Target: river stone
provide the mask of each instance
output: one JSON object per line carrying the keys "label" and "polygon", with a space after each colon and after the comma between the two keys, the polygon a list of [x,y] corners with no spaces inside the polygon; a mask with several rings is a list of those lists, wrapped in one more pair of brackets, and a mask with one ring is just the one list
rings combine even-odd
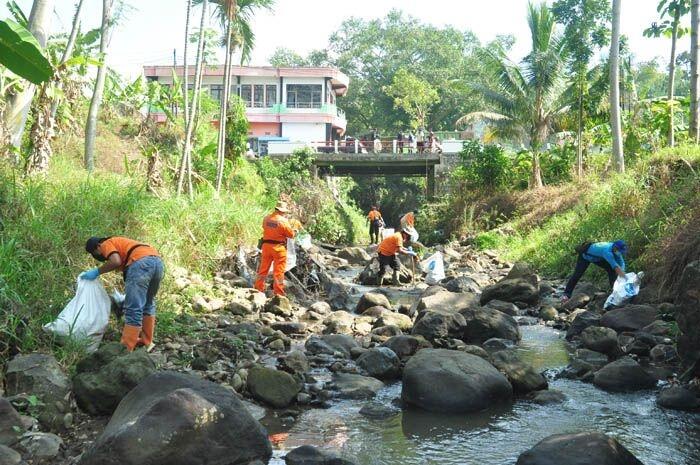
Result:
{"label": "river stone", "polygon": [[449,281],[442,286],[449,291],[455,293],[468,293],[475,294],[480,291],[480,286],[475,280],[470,277],[466,276],[459,276]]}
{"label": "river stone", "polygon": [[353,326],[355,322],[355,317],[347,311],[341,310],[333,312],[324,319],[323,324],[325,325],[324,334],[353,334]]}
{"label": "river stone", "polygon": [[265,430],[252,416],[232,391],[214,383],[186,374],[164,371],[152,375],[143,381],[123,399],[100,437],[84,454],[78,465],[211,465],[248,464],[258,460],[266,464],[272,455],[272,449]]}
{"label": "river stone", "polygon": [[600,322],[601,318],[599,314],[591,311],[584,311],[575,316],[575,317],[566,333],[566,339],[570,340],[582,333],[584,329],[590,326],[600,326]]}
{"label": "river stone", "polygon": [[142,350],[138,350],[114,358],[109,362],[93,372],[83,372],[76,375],[73,380],[73,388],[77,404],[84,411],[92,415],[109,415],[115,410],[123,397],[143,380],[156,371],[156,366],[148,353]]}
{"label": "river stone", "polygon": [[400,361],[398,357],[392,350],[387,347],[377,347],[369,350],[360,356],[356,361],[357,365],[365,371],[371,376],[383,380],[391,380],[399,377],[400,373]]}
{"label": "river stone", "polygon": [[294,350],[279,359],[279,368],[291,374],[303,374],[309,371],[310,369],[309,361],[304,353],[298,350]]}
{"label": "river stone", "polygon": [[476,295],[469,293],[452,293],[439,286],[434,286],[426,290],[417,301],[417,309],[419,312],[424,311],[430,311],[448,313],[456,313],[471,308],[478,307],[478,299]]}
{"label": "river stone", "polygon": [[[368,286],[374,286],[379,285],[378,274],[379,267],[378,258],[374,258],[371,262],[367,264],[357,278],[360,284]],[[399,282],[403,284],[407,284],[412,282],[412,271],[405,266],[402,265],[399,274]],[[387,270],[384,276],[385,285],[392,280],[391,271]]]}
{"label": "river stone", "polygon": [[482,306],[492,300],[500,300],[514,303],[519,302],[523,302],[530,305],[535,305],[539,300],[539,290],[537,285],[532,284],[531,280],[520,278],[509,279],[505,278],[495,284],[488,286],[482,290],[480,301]]}
{"label": "river stone", "polygon": [[510,302],[506,302],[499,300],[490,300],[484,307],[492,308],[499,311],[511,316],[517,316],[519,313],[519,308],[514,304]]}
{"label": "river stone", "polygon": [[410,331],[413,326],[413,322],[411,318],[405,315],[399,313],[388,311],[384,311],[374,323],[373,327],[390,326],[394,326],[398,328],[403,331]]}
{"label": "river stone", "polygon": [[531,393],[528,397],[531,401],[539,405],[549,405],[561,403],[565,402],[567,400],[567,396],[563,393],[559,391],[547,389],[547,390],[536,391]]}
{"label": "river stone", "polygon": [[483,349],[489,352],[495,352],[511,348],[515,345],[514,341],[508,339],[496,338],[492,338],[485,341],[482,345]]}
{"label": "river stone", "polygon": [[329,278],[325,279],[322,279],[324,289],[326,296],[326,301],[333,310],[346,310],[350,308],[351,297],[347,287],[343,281],[337,278]]}
{"label": "river stone", "polygon": [[392,350],[401,360],[414,355],[419,349],[432,347],[425,339],[419,337],[408,335],[398,335],[390,338],[385,342],[382,345]]}
{"label": "river stone", "polygon": [[310,445],[304,445],[289,452],[284,458],[286,465],[354,465],[353,462],[341,458],[336,454],[320,450]]}
{"label": "river stone", "polygon": [[494,309],[483,307],[465,310],[460,313],[465,317],[466,327],[461,338],[464,342],[472,344],[480,344],[491,338],[498,338],[516,341],[520,340],[521,336],[518,324],[513,317]]}
{"label": "river stone", "polygon": [[19,453],[8,447],[0,444],[0,465],[19,465],[22,461],[21,455]]}
{"label": "river stone", "polygon": [[347,247],[338,251],[337,254],[338,257],[346,260],[353,265],[364,265],[372,259],[370,255],[364,248],[358,247]]}
{"label": "river stone", "polygon": [[559,315],[557,311],[554,307],[550,306],[542,306],[539,311],[539,318],[546,322],[548,321],[552,321],[556,320]]}
{"label": "river stone", "polygon": [[315,336],[311,336],[304,345],[307,352],[313,355],[325,354],[330,355],[334,355],[338,353],[347,358],[351,356],[351,349],[360,346],[355,339],[351,336],[343,334],[327,334],[329,335]]}
{"label": "river stone", "polygon": [[379,402],[369,402],[360,409],[359,414],[372,419],[382,420],[390,418],[395,416],[399,414],[400,410],[390,406],[383,404]]}
{"label": "river stone", "polygon": [[275,408],[285,408],[292,404],[301,389],[300,383],[288,373],[270,368],[259,366],[251,368],[248,372],[247,383],[247,389],[254,398]]}
{"label": "river stone", "polygon": [[587,349],[578,349],[571,359],[569,367],[576,376],[583,376],[587,373],[596,371],[609,363],[608,355]]}
{"label": "river stone", "polygon": [[285,318],[290,318],[293,314],[293,309],[291,303],[288,298],[283,296],[275,295],[266,303],[265,307],[265,311]]}
{"label": "river stone", "polygon": [[653,362],[658,363],[666,363],[673,362],[678,360],[678,354],[675,347],[669,344],[659,344],[650,349],[650,358]]}
{"label": "river stone", "polygon": [[24,426],[20,415],[6,399],[0,397],[0,445],[11,446],[17,442],[26,428]]}
{"label": "river stone", "polygon": [[429,411],[451,413],[473,412],[482,410],[498,403],[507,402],[512,399],[513,389],[506,377],[488,362],[477,356],[461,352],[442,349],[423,349],[411,358],[405,366],[402,387],[402,401]]}
{"label": "river stone", "polygon": [[[376,323],[373,328],[371,334],[379,337],[379,342],[383,342],[389,338],[394,336],[403,335],[403,331],[396,326],[392,325],[381,326]],[[374,337],[373,340],[377,340]]]}
{"label": "river stone", "polygon": [[318,301],[320,302],[316,302],[309,307],[309,310],[314,312],[320,315],[325,315],[331,312],[332,311],[331,307],[329,303],[322,301]]}
{"label": "river stone", "polygon": [[585,308],[589,303],[592,299],[592,296],[583,293],[579,293],[574,295],[564,303],[560,306],[562,310],[568,313],[580,308]]}
{"label": "river stone", "polygon": [[689,263],[682,273],[678,287],[679,291],[675,302],[678,308],[676,315],[678,327],[680,333],[678,337],[678,352],[686,368],[700,359],[700,325],[700,291],[700,260]]}
{"label": "river stone", "polygon": [[582,433],[552,435],[542,440],[532,448],[519,456],[516,465],[644,465],[623,446],[613,438],[597,432],[580,432]]}
{"label": "river stone", "polygon": [[374,378],[355,374],[345,373],[334,373],[332,379],[332,386],[337,393],[336,396],[343,399],[368,399],[374,397],[384,385],[382,382]]}
{"label": "river stone", "polygon": [[624,307],[608,311],[601,319],[600,326],[608,327],[613,329],[618,332],[629,331],[638,331],[655,321],[658,315],[657,308],[646,305],[629,305]]}
{"label": "river stone", "polygon": [[379,318],[382,314],[391,312],[391,310],[390,310],[385,307],[379,306],[375,306],[367,309],[362,313],[362,316],[369,317]]}
{"label": "river stone", "polygon": [[547,389],[548,385],[547,380],[531,366],[522,361],[518,358],[517,354],[509,350],[496,352],[491,355],[491,360],[494,366],[500,371],[505,374],[513,387],[514,392],[519,393],[525,393]]}
{"label": "river stone", "polygon": [[488,352],[484,348],[474,345],[464,345],[457,348],[457,350],[473,355],[477,356],[485,360],[490,362],[490,357]]}
{"label": "river stone", "polygon": [[5,380],[6,396],[24,394],[36,396],[43,404],[39,413],[39,422],[46,428],[54,430],[60,430],[64,429],[63,418],[68,408],[67,400],[71,389],[70,381],[54,357],[46,354],[34,353],[25,355],[17,355],[7,363]]}
{"label": "river stone", "polygon": [[616,392],[634,391],[653,388],[656,384],[656,379],[650,375],[633,359],[629,357],[623,357],[618,360],[608,364],[596,372],[594,379],[594,384],[598,387],[604,390]]}
{"label": "river stone", "polygon": [[617,334],[614,329],[598,326],[590,326],[581,332],[581,342],[585,348],[598,352],[609,354],[618,348],[618,343]]}
{"label": "river stone", "polygon": [[462,339],[466,325],[466,321],[463,314],[446,311],[423,311],[417,318],[411,331],[411,335],[421,336],[430,342],[434,342],[439,339],[453,338]]}
{"label": "river stone", "polygon": [[358,302],[355,310],[357,314],[362,314],[368,309],[374,307],[383,307],[387,309],[392,309],[391,304],[388,298],[383,294],[376,292],[368,292],[363,295]]}
{"label": "river stone", "polygon": [[19,444],[21,448],[25,450],[34,459],[47,460],[55,457],[59,454],[60,450],[63,445],[63,440],[55,434],[39,432],[29,432],[24,435]]}
{"label": "river stone", "polygon": [[672,331],[671,325],[667,322],[660,320],[656,320],[642,329],[643,332],[648,333],[655,336],[660,336],[664,337],[670,335]]}
{"label": "river stone", "polygon": [[674,386],[663,390],[658,394],[657,401],[658,405],[664,408],[676,410],[697,410],[700,406],[700,402],[693,392],[680,386]]}

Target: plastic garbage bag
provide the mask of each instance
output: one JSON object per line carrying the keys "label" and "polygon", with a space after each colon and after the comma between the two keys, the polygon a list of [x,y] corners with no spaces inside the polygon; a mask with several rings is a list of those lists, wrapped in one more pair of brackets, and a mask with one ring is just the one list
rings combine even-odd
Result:
{"label": "plastic garbage bag", "polygon": [[246,280],[248,286],[253,287],[253,277],[251,272],[248,266],[246,257],[246,253],[243,247],[239,247],[237,255],[237,266],[239,275]]}
{"label": "plastic garbage bag", "polygon": [[310,235],[306,233],[300,233],[295,238],[296,242],[303,250],[307,251],[311,249],[312,245],[312,239]]}
{"label": "plastic garbage bag", "polygon": [[[296,243],[294,239],[289,239],[288,237],[286,246],[287,252],[287,256],[285,272],[289,271],[296,267],[297,263],[296,248]],[[274,263],[272,263],[269,270],[268,269],[268,274],[272,273],[274,268]]]}
{"label": "plastic garbage bag", "polygon": [[610,295],[606,300],[603,308],[607,309],[614,306],[619,306],[623,305],[639,293],[641,281],[642,273],[627,273],[624,278],[622,277],[618,277],[614,284],[612,293]]}
{"label": "plastic garbage bag", "polygon": [[381,231],[381,235],[382,239],[386,239],[386,238],[391,236],[395,233],[395,229],[391,228],[385,228]]}
{"label": "plastic garbage bag", "polygon": [[445,273],[443,257],[441,252],[436,252],[421,263],[421,268],[426,274],[425,280],[428,285],[436,285],[445,278]]}
{"label": "plastic garbage bag", "polygon": [[108,324],[110,308],[110,298],[99,280],[90,281],[82,279],[78,279],[76,294],[53,322],[44,325],[43,329],[48,333],[64,338],[87,339],[88,345],[88,351],[93,352],[98,348]]}

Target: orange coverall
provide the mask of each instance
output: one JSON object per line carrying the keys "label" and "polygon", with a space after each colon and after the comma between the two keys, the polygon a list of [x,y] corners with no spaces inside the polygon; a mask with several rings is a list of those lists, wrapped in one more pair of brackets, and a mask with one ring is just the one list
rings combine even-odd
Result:
{"label": "orange coverall", "polygon": [[275,295],[285,296],[284,283],[284,276],[286,268],[287,255],[286,242],[288,238],[293,238],[295,234],[288,221],[280,212],[276,211],[263,219],[263,237],[262,254],[255,287],[259,291],[264,292],[265,288],[265,283],[271,264],[274,264],[273,273],[273,290]]}

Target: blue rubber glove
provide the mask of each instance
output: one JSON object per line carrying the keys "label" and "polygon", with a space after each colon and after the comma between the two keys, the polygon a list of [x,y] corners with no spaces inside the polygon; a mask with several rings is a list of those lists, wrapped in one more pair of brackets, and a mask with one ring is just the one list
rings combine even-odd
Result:
{"label": "blue rubber glove", "polygon": [[79,277],[86,280],[92,281],[98,278],[100,273],[98,268],[94,268],[89,270],[82,273]]}

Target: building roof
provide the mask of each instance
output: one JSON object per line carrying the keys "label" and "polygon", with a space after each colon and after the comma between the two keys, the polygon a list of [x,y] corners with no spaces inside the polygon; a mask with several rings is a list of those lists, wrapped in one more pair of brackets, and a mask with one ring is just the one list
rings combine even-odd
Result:
{"label": "building roof", "polygon": [[[330,78],[334,89],[338,95],[344,95],[347,91],[350,79],[347,75],[337,69],[329,67],[305,67],[287,68],[265,67],[241,66],[232,66],[232,76],[263,77],[313,77]],[[171,77],[174,68],[178,76],[184,76],[184,66],[144,66],[144,75],[147,77]],[[224,65],[217,65],[215,66],[205,66],[203,76],[224,76]],[[194,76],[195,66],[188,66],[188,72],[189,76]]]}

